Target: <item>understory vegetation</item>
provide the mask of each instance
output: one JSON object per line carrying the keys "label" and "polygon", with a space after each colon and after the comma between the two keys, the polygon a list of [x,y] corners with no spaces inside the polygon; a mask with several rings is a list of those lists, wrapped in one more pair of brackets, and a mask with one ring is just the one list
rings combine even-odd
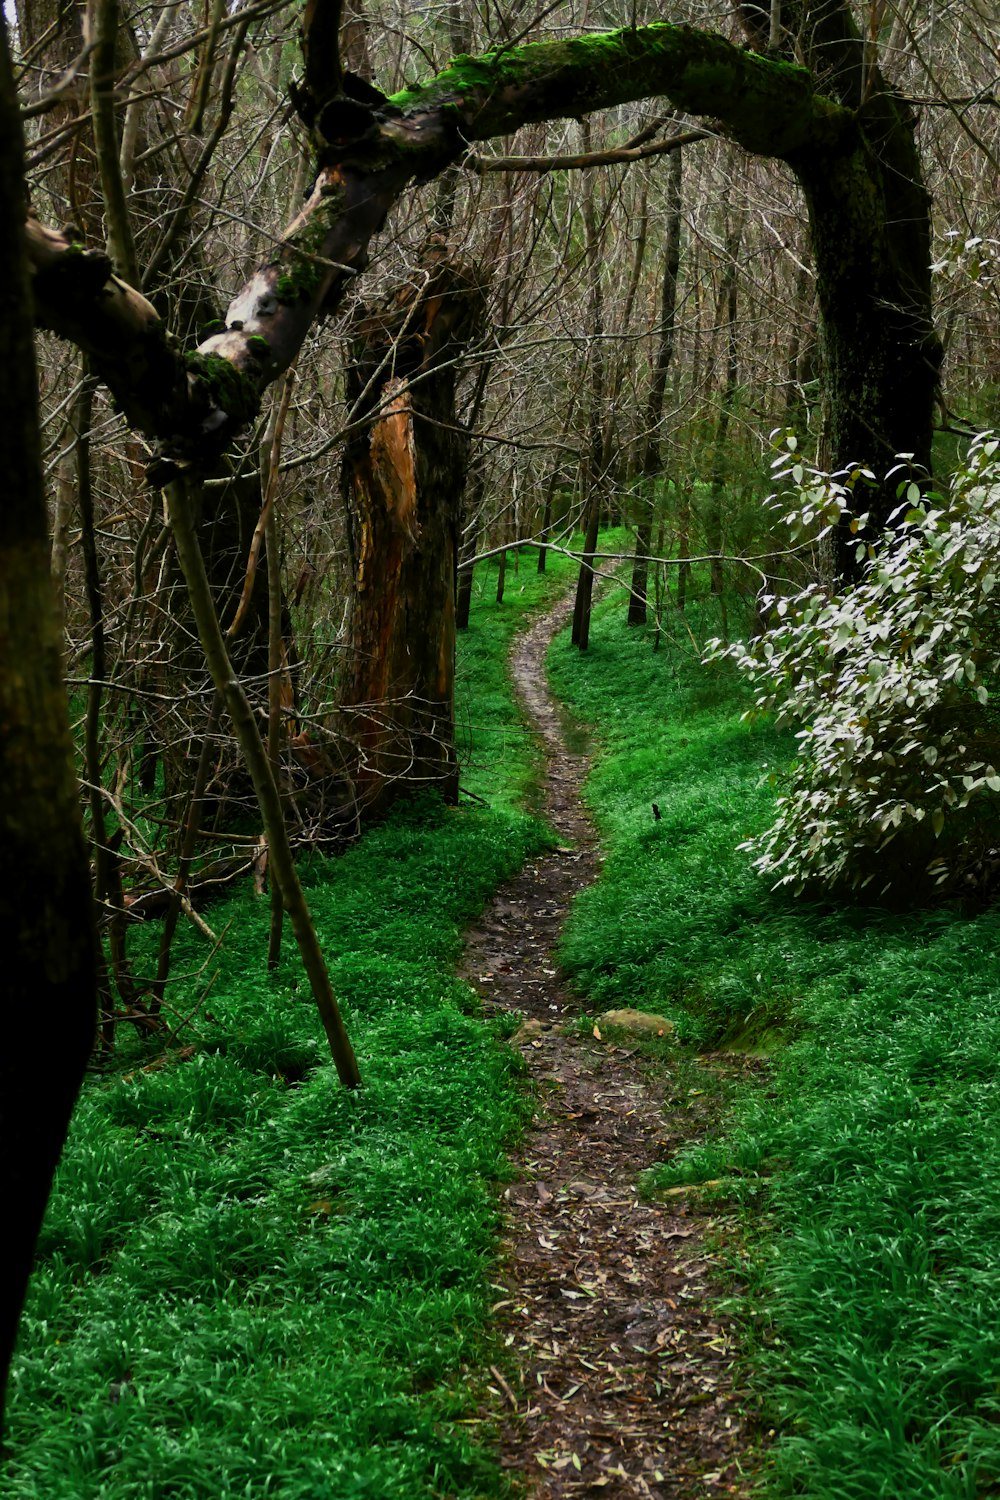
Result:
{"label": "understory vegetation", "polygon": [[58,1500],[257,1496],[481,1497],[502,1492],[499,1470],[479,1445],[474,1370],[487,1348],[497,1182],[507,1170],[503,1150],[524,1115],[513,1054],[483,1020],[469,987],[454,977],[463,929],[491,890],[547,837],[540,823],[514,806],[537,773],[536,752],[514,711],[504,670],[506,643],[524,617],[562,587],[559,561],[539,578],[533,551],[498,608],[481,593],[459,654],[467,789],[485,800],[450,810],[431,800],[403,810],[339,859],[314,861],[303,871],[309,899],[362,1065],[365,1088],[353,1093],[338,1087],[292,944],[274,975],[264,972],[268,902],[246,891],[208,909],[212,928],[225,938],[217,954],[194,928],[180,937],[170,1003],[180,1030],[174,1048],[123,1040],[109,1069],[86,1085],[49,1204],[11,1385],[2,1494],[17,1500]]}
{"label": "understory vegetation", "polygon": [[[863,887],[911,906],[932,892],[988,894],[997,861],[998,801],[996,690],[999,663],[995,593],[1000,521],[996,438],[986,434],[973,442],[944,492],[925,495],[903,467],[895,531],[886,531],[877,548],[859,542],[858,552],[873,555],[864,577],[853,589],[833,591],[819,579],[792,595],[765,596],[763,612],[770,620],[749,643],[710,642],[708,655],[730,657],[754,688],[755,707],[795,729],[799,754],[782,782],[774,824],[750,844],[758,871],[777,884],[832,893]],[[824,523],[828,532],[848,524],[854,532],[866,521],[863,472],[831,477],[803,465],[793,436],[775,465],[797,485],[786,520],[795,536]]]}
{"label": "understory vegetation", "polygon": [[765,1084],[731,1090],[723,1132],[654,1169],[647,1189],[723,1180],[717,1196],[746,1205],[745,1225],[728,1250],[739,1279],[750,1381],[762,1399],[762,1430],[778,1430],[762,1484],[766,1493],[822,1500],[948,1500],[992,1494],[1000,1487],[1000,1089],[1000,914],[948,905],[902,913],[859,904],[807,901],[769,890],[738,845],[774,819],[770,774],[796,754],[792,733],[741,719],[749,699],[730,662],[702,666],[687,627],[707,638],[720,629],[709,609],[672,626],[658,653],[643,632],[627,630],[620,601],[608,598],[596,614],[587,657],[557,641],[549,657],[555,687],[593,732],[599,754],[587,792],[609,852],[601,880],[576,902],[564,940],[563,960],[594,1010],[627,1004],[673,1016],[681,1039],[703,1053],[705,1088],[712,1087],[726,1050],[761,1054]]}

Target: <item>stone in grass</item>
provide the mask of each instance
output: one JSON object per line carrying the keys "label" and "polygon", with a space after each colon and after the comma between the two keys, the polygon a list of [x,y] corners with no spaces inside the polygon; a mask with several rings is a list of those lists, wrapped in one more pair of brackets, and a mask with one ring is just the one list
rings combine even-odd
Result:
{"label": "stone in grass", "polygon": [[546,1028],[541,1021],[534,1018],[526,1018],[511,1038],[511,1044],[516,1045],[522,1045],[526,1043],[531,1043],[536,1046],[540,1045],[539,1039]]}
{"label": "stone in grass", "polygon": [[650,1036],[666,1036],[674,1031],[674,1023],[664,1016],[631,1008],[624,1008],[606,1012],[597,1018],[597,1028],[602,1029],[615,1027]]}

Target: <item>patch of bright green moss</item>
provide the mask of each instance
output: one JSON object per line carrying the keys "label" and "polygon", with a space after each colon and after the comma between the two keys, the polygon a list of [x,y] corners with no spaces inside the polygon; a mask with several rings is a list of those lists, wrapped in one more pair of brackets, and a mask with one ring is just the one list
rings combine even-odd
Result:
{"label": "patch of bright green moss", "polygon": [[256,386],[237,366],[223,356],[213,353],[203,354],[196,351],[185,354],[185,362],[188,369],[206,389],[214,406],[226,412],[237,425],[251,421],[259,406],[259,395]]}

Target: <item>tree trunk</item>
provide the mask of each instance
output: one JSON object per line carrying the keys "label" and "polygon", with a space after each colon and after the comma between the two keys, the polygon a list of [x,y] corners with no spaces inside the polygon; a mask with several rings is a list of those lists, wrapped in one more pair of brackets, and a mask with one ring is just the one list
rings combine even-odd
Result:
{"label": "tree trunk", "polygon": [[[911,453],[915,464],[930,471],[934,406],[942,352],[933,324],[930,277],[929,196],[924,185],[910,107],[887,91],[873,98],[859,114],[857,139],[853,151],[792,162],[806,193],[817,274],[817,294],[822,319],[827,409],[826,463],[841,469],[859,463],[872,469],[879,484],[861,503],[873,513],[867,537],[876,535],[896,505],[896,481],[882,482],[898,453]],[[835,540],[835,572],[846,581],[860,576],[856,538],[844,527]]]}
{"label": "tree trunk", "polygon": [[46,509],[41,470],[31,311],[25,248],[20,127],[5,33],[0,38],[0,136],[7,143],[0,155],[0,279],[7,292],[0,328],[0,409],[4,414],[5,499],[0,511],[0,848],[0,944],[5,966],[5,1027],[0,1076],[0,1169],[3,1181],[8,1269],[3,1278],[0,1377],[5,1382],[39,1227],[93,1039],[95,1015],[95,936],[88,863],[83,839],[61,669],[61,639],[50,572]]}
{"label": "tree trunk", "polygon": [[[722,554],[724,549],[723,492],[727,476],[729,426],[736,394],[738,377],[737,268],[743,225],[741,217],[726,236],[725,254],[726,259],[718,303],[716,324],[724,326],[726,350],[725,373],[714,443],[706,530],[708,549],[711,554],[710,567],[711,592],[721,598],[723,593],[723,567]],[[721,606],[725,615],[724,599]]]}
{"label": "tree trunk", "polygon": [[666,197],[666,225],[657,350],[651,376],[645,415],[646,437],[641,472],[639,501],[641,509],[632,574],[627,623],[632,626],[645,626],[647,621],[648,564],[655,505],[655,487],[662,470],[660,431],[667,380],[675,346],[677,293],[680,260],[681,228],[682,154],[680,148],[670,156]]}
{"label": "tree trunk", "polygon": [[581,651],[589,650],[589,632],[591,620],[596,549],[598,540],[600,517],[600,492],[595,489],[591,494],[587,510],[583,556],[581,563],[575,602],[571,636],[571,642]]}
{"label": "tree trunk", "polygon": [[[605,480],[603,429],[605,377],[604,332],[604,311],[600,246],[591,173],[584,176],[582,195],[585,238],[585,256],[589,279],[589,380],[588,449],[581,471],[581,487],[584,499],[584,553],[578,578],[571,637],[572,643],[582,651],[588,650],[594,575],[594,561],[599,531]],[[591,138],[589,120],[581,121],[581,150],[590,151]]]}
{"label": "tree trunk", "polygon": [[691,499],[690,484],[687,480],[682,488],[678,513],[678,556],[677,579],[677,609],[683,613],[686,607],[688,584],[691,572],[691,565],[689,561],[690,551]]}
{"label": "tree trunk", "polygon": [[[466,483],[459,514],[459,558],[456,591],[456,630],[465,630],[469,626],[475,563],[481,524],[481,509],[486,487],[486,459],[481,447],[468,466]],[[477,375],[475,392],[469,407],[466,425],[470,435],[476,431],[482,410],[493,360],[483,360]]]}
{"label": "tree trunk", "polygon": [[474,576],[474,562],[478,539],[478,521],[473,520],[470,529],[465,536],[462,550],[466,555],[460,562],[456,587],[456,630],[467,630],[469,625]]}
{"label": "tree trunk", "polygon": [[859,541],[873,541],[897,504],[897,479],[883,480],[898,453],[911,454],[915,465],[930,472],[934,413],[942,356],[932,312],[930,201],[916,139],[916,119],[911,105],[885,82],[845,0],[807,0],[804,8],[808,58],[829,96],[853,113],[832,143],[784,153],[803,188],[809,215],[825,365],[826,429],[824,465],[840,469],[860,464],[873,470],[876,485],[860,497],[861,508],[871,510],[871,522],[858,538],[844,525],[834,538],[834,570],[843,582],[858,578],[864,561],[857,556]]}
{"label": "tree trunk", "polygon": [[405,286],[378,311],[354,322],[348,392],[373,421],[349,443],[343,471],[354,582],[351,600],[346,661],[340,697],[342,730],[348,741],[361,817],[381,816],[400,795],[431,787],[454,803],[458,786],[454,736],[455,593],[459,519],[468,458],[468,438],[455,424],[455,354],[471,336],[482,314],[482,288],[470,271],[433,256],[426,284]]}

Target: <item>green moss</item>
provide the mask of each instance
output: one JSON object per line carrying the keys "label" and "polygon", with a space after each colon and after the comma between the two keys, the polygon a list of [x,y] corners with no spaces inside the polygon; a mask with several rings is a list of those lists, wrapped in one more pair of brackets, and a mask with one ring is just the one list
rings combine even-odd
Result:
{"label": "green moss", "polygon": [[211,353],[205,354],[194,351],[184,355],[187,370],[195,376],[206,392],[212,406],[226,412],[236,425],[242,425],[251,420],[258,410],[259,396],[255,383],[234,364],[223,356]]}
{"label": "green moss", "polygon": [[[700,87],[704,80],[731,82],[730,72],[751,67],[754,76],[772,85],[779,81],[794,86],[798,92],[812,88],[809,74],[801,66],[739,50],[718,35],[664,22],[641,28],[627,28],[560,41],[531,43],[515,48],[501,48],[476,57],[460,53],[438,77],[392,96],[391,103],[402,110],[435,104],[448,94],[458,97],[468,93],[524,84],[558,72],[563,78],[569,68],[583,76],[633,64],[652,69],[665,62],[676,69],[679,85]],[[668,80],[654,80],[666,87]]]}
{"label": "green moss", "polygon": [[288,304],[309,299],[317,292],[329,269],[324,260],[325,243],[331,225],[339,216],[343,207],[343,194],[335,187],[324,191],[320,204],[285,248],[281,268],[274,290],[279,301]]}
{"label": "green moss", "polygon": [[390,104],[403,112],[440,110],[458,115],[467,139],[484,139],[533,120],[574,115],[660,93],[687,112],[721,118],[734,138],[751,151],[780,156],[821,143],[841,129],[851,112],[814,95],[811,74],[803,67],[740,49],[721,35],[691,27],[659,23],[559,41],[532,43],[475,57],[460,55],[435,79],[393,95]]}
{"label": "green moss", "polygon": [[275,285],[275,294],[280,302],[291,305],[300,300],[308,300],[317,289],[322,277],[321,269],[313,262],[299,257],[278,279]]}

